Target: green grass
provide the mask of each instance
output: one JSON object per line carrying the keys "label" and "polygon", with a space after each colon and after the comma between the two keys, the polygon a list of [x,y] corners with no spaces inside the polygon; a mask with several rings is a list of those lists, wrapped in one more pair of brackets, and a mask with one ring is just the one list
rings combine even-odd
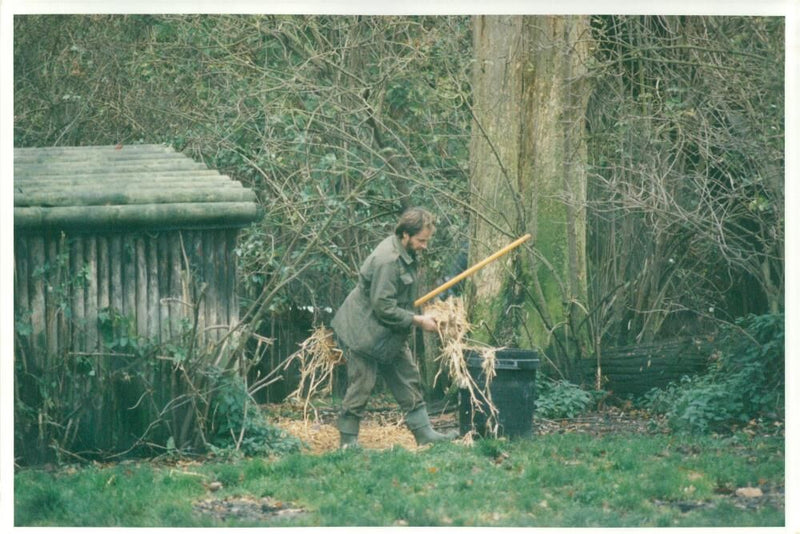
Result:
{"label": "green grass", "polygon": [[[89,466],[49,472],[23,468],[15,474],[15,524],[19,526],[118,526],[141,527],[252,526],[374,526],[661,527],[706,527],[783,526],[784,518],[783,500],[774,497],[784,484],[784,443],[782,437],[750,437],[740,435],[728,438],[657,436],[616,434],[598,438],[583,434],[554,434],[516,442],[484,440],[469,448],[453,443],[422,450],[338,451],[319,456],[297,453],[277,459],[253,458],[236,461],[170,465],[131,462],[107,467]],[[251,519],[229,516],[223,520],[195,512],[192,505],[204,499],[269,497],[307,510],[308,514]],[[737,487],[760,486],[767,494],[763,499],[745,502],[731,494]],[[208,482],[221,482],[224,488],[212,494],[207,488]]]}

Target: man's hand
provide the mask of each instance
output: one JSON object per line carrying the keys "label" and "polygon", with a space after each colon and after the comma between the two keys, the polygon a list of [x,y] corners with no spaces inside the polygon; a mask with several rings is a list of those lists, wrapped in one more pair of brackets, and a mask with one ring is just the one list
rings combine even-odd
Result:
{"label": "man's hand", "polygon": [[424,330],[430,332],[437,331],[437,323],[434,317],[429,315],[414,315],[412,322],[415,325],[420,327]]}

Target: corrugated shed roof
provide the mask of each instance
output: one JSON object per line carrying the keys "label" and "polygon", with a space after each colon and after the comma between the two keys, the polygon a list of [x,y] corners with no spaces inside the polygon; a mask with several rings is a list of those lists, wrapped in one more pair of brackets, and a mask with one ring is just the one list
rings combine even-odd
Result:
{"label": "corrugated shed roof", "polygon": [[259,217],[255,194],[240,183],[164,145],[147,145],[34,148],[14,148],[14,223],[17,230],[35,230],[45,228],[127,230],[133,227],[164,228],[195,227],[234,227],[248,224]]}

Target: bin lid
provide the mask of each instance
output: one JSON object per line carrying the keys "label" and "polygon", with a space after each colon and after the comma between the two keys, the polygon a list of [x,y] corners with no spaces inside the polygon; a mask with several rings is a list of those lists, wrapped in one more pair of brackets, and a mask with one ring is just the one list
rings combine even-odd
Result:
{"label": "bin lid", "polygon": [[[531,349],[498,349],[495,355],[495,369],[515,369],[524,370],[537,369],[541,360],[535,356],[538,356],[538,351]],[[467,351],[465,355],[466,361],[468,367],[482,367],[483,361],[483,357],[474,351]]]}

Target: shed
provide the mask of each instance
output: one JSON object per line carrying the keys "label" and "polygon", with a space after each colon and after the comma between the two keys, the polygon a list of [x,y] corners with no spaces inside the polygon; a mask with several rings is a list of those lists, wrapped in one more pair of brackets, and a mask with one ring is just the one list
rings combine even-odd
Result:
{"label": "shed", "polygon": [[114,321],[114,328],[128,327],[130,336],[164,343],[180,335],[188,321],[194,321],[209,343],[220,339],[238,322],[235,252],[238,231],[259,216],[255,194],[238,182],[164,145],[151,145],[32,148],[14,149],[15,305],[17,362],[26,368],[26,377],[47,373],[81,357],[88,358],[92,376],[119,365],[106,357],[103,332]]}

